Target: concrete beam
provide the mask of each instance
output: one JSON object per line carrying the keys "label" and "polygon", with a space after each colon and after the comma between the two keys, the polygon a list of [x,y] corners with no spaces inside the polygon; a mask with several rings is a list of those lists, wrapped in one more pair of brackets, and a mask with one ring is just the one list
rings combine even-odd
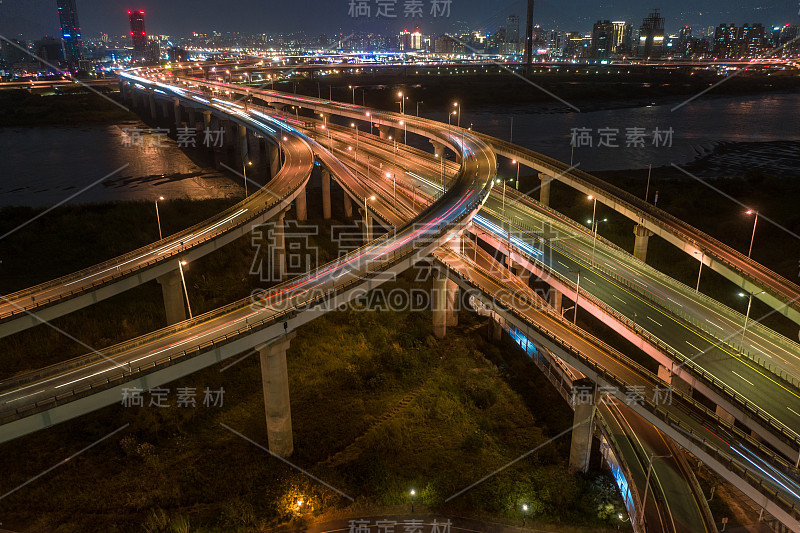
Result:
{"label": "concrete beam", "polygon": [[289,457],[293,451],[293,441],[286,352],[295,336],[295,331],[256,347],[259,352],[262,377],[269,450],[276,455],[282,457]]}
{"label": "concrete beam", "polygon": [[344,193],[344,205],[343,203],[346,218],[352,218],[353,216],[353,209],[352,202],[347,193]]}
{"label": "concrete beam", "polygon": [[436,141],[432,139],[429,139],[430,143],[432,144],[434,148],[434,152],[437,157],[444,157],[444,153],[445,147],[443,143]]}
{"label": "concrete beam", "polygon": [[184,296],[181,278],[178,270],[175,269],[163,275],[156,278],[162,289],[163,300],[166,313],[167,325],[170,325],[184,321],[187,317],[184,301]]}

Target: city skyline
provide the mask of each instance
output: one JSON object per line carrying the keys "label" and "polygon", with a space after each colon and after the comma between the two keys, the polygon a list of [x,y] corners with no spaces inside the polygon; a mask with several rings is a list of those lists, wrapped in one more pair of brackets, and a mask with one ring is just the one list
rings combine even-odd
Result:
{"label": "city skyline", "polygon": [[[505,25],[507,17],[513,13],[524,19],[525,2],[520,0],[507,3],[489,10],[484,3],[473,0],[451,0],[449,16],[432,17],[429,2],[423,2],[423,17],[403,17],[404,0],[397,0],[396,19],[376,18],[377,5],[373,5],[370,16],[349,17],[349,0],[337,2],[304,1],[322,16],[306,23],[299,21],[292,11],[294,6],[270,6],[269,10],[259,10],[251,0],[239,0],[233,3],[243,7],[216,11],[212,2],[196,2],[194,11],[187,13],[176,4],[147,1],[133,2],[100,2],[96,0],[77,0],[77,8],[81,18],[84,39],[104,33],[121,36],[127,32],[127,9],[141,9],[148,14],[148,33],[186,36],[192,33],[237,32],[244,34],[304,32],[308,34],[347,32],[372,32],[394,34],[405,28],[412,29],[419,25],[425,34],[446,33],[463,27],[492,33]],[[566,8],[559,4],[539,0],[535,6],[534,23],[548,29],[590,32],[595,21],[604,19],[624,20],[638,26],[653,7],[659,7],[666,22],[666,32],[671,33],[686,25],[704,27],[733,23],[796,24],[800,19],[792,2],[783,0],[771,2],[748,2],[744,5],[731,6],[719,1],[710,3],[701,11],[692,8],[694,4],[687,1],[648,5],[628,0],[599,5],[589,2],[585,10]],[[24,5],[0,3],[0,33],[12,37],[35,39],[47,35],[56,35],[60,28],[55,3],[51,0],[32,0]],[[247,17],[236,17],[242,11],[250,13]]]}

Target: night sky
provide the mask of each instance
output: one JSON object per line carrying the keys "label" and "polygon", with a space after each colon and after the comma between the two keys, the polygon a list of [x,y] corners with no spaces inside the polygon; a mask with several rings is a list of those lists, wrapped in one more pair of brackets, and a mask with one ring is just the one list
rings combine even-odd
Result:
{"label": "night sky", "polygon": [[[349,0],[113,0],[76,0],[84,37],[96,36],[101,32],[119,36],[127,31],[127,9],[144,9],[148,34],[186,35],[194,31],[202,33],[236,31],[244,33],[268,33],[304,30],[310,34],[361,31],[375,31],[394,34],[401,29],[419,24],[424,34],[451,31],[466,24],[471,28],[492,32],[503,25],[508,14],[515,13],[524,19],[525,1],[452,0],[450,17],[434,19],[429,13],[431,0],[424,0],[424,18],[403,18],[403,0],[397,0],[398,18],[390,21],[374,18],[377,0],[370,0],[374,17],[355,19],[348,17]],[[667,32],[675,32],[680,25],[687,24],[698,28],[727,23],[761,22],[766,25],[791,23],[798,24],[799,0],[652,0],[645,2],[638,0],[536,0],[534,20],[544,27],[572,31],[590,31],[592,23],[598,19],[626,20],[638,26],[651,7],[660,7],[666,19]],[[37,39],[46,34],[58,35],[59,25],[55,0],[0,0],[0,34],[9,37],[21,35],[26,39]]]}

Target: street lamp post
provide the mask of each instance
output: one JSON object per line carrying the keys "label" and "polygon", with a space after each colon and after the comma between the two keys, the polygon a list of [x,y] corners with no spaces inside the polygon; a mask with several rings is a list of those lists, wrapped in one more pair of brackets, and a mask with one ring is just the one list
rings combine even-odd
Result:
{"label": "street lamp post", "polygon": [[392,177],[393,179],[393,205],[396,209],[396,175],[397,174],[388,172],[387,171],[386,176],[388,178]]}
{"label": "street lamp post", "polygon": [[[700,292],[699,291],[699,288],[701,277],[703,267],[704,259],[704,251],[701,252],[700,264],[697,281],[696,288],[696,293]],[[696,251],[695,254],[697,253]]]}
{"label": "street lamp post", "polygon": [[162,231],[160,222],[160,218],[158,206],[158,201],[160,200],[164,200],[164,196],[160,196],[159,198],[155,200],[155,209],[157,218],[157,222],[159,234],[159,240],[163,239],[162,235]]}
{"label": "street lamp post", "polygon": [[516,160],[512,160],[512,164],[516,163],[517,167],[517,171],[516,178],[515,186],[516,190],[519,190],[519,176],[520,166],[520,162]]}
{"label": "street lamp post", "polygon": [[416,493],[414,489],[411,489],[409,495],[410,493],[411,507],[411,511],[413,514],[414,510],[414,502]]}
{"label": "street lamp post", "polygon": [[444,153],[440,156],[439,154],[435,154],[435,157],[440,159],[441,163],[441,177],[442,189],[442,193],[444,193],[445,189],[444,168],[444,158],[445,160]]}
{"label": "street lamp post", "polygon": [[526,523],[526,516],[528,509],[528,508],[527,504],[523,504],[522,507],[522,516],[523,514],[522,521],[522,526],[525,527]]}
{"label": "street lamp post", "polygon": [[759,215],[759,211],[749,210],[745,212],[748,215],[755,215],[754,220],[753,228],[750,245],[748,253],[748,258],[752,257],[751,256],[756,228]]}
{"label": "street lamp post", "polygon": [[402,92],[398,92],[398,98],[399,96],[401,98],[400,102],[401,110],[401,114],[405,114],[404,109],[405,108],[404,101],[404,96]]}
{"label": "street lamp post", "polygon": [[355,134],[356,140],[355,159],[357,162],[357,157],[359,138],[359,129],[357,124],[355,123],[351,123],[351,127],[355,128],[356,132],[356,136]]}
{"label": "street lamp post", "polygon": [[188,263],[184,260],[179,260],[178,262],[179,270],[181,278],[185,296],[190,319],[193,318],[192,312],[188,295],[187,287],[186,285],[183,267]]}
{"label": "street lamp post", "polygon": [[750,292],[744,293],[739,293],[740,298],[746,296],[744,295],[749,295],[747,309],[745,319],[741,340],[741,350],[744,351],[743,346],[747,329],[753,296],[762,294],[766,291],[761,291],[755,294]]}
{"label": "street lamp post", "polygon": [[457,108],[458,114],[457,126],[460,128],[460,127],[461,107],[458,102],[454,102],[453,106]]}
{"label": "street lamp post", "polygon": [[247,166],[252,166],[252,162],[250,161],[243,161],[243,175],[244,181],[245,197],[248,197],[247,176],[246,177],[247,170]]}
{"label": "street lamp post", "polygon": [[351,85],[347,86],[352,90],[352,103],[355,104],[355,87]]}
{"label": "street lamp post", "polygon": [[495,181],[497,182],[495,183],[501,184],[503,188],[502,193],[502,208],[501,213],[504,218],[505,214],[505,185],[504,180],[500,179],[499,179]]}
{"label": "street lamp post", "polygon": [[575,270],[577,271],[570,270],[571,273],[577,273],[576,290],[576,294],[574,307],[573,322],[574,326],[576,324],[578,305],[580,285],[581,274],[580,270]]}
{"label": "street lamp post", "polygon": [[594,234],[591,263],[594,264],[595,253],[597,240],[597,229],[596,214],[597,198],[589,194],[588,199],[593,200],[592,230]]}
{"label": "street lamp post", "polygon": [[649,485],[649,481],[652,470],[652,466],[654,458],[665,458],[672,457],[672,454],[662,455],[658,456],[654,454],[651,454],[649,461],[648,469],[646,477],[645,488],[645,492],[642,501],[642,509],[640,515],[640,524],[643,529],[644,527],[645,511],[647,498],[648,494]]}

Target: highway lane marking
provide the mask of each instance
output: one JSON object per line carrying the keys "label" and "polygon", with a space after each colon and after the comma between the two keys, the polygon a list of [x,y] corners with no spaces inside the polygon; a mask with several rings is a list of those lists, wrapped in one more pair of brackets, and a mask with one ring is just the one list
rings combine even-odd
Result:
{"label": "highway lane marking", "polygon": [[798,416],[800,416],[800,413],[797,412],[790,407],[787,406],[788,411],[789,410],[793,413]]}
{"label": "highway lane marking", "polygon": [[566,268],[570,268],[566,264],[562,262],[557,260],[557,262]]}
{"label": "highway lane marking", "polygon": [[676,304],[680,304],[677,301],[669,297],[666,298]]}
{"label": "highway lane marking", "polygon": [[588,278],[586,278],[586,281],[595,285],[596,285],[596,282],[595,282]]}
{"label": "highway lane marking", "polygon": [[685,342],[691,347],[698,351],[702,353],[703,351],[702,349],[694,345],[687,340]]}
{"label": "highway lane marking", "polygon": [[708,323],[718,328],[723,329],[724,329],[723,327],[709,320],[706,320]]}
{"label": "highway lane marking", "polygon": [[611,296],[615,298],[624,304],[627,305],[627,302],[626,302],[614,294]]}
{"label": "highway lane marking", "polygon": [[664,326],[649,316],[647,316],[647,318],[656,324],[660,327],[662,327]]}
{"label": "highway lane marking", "polygon": [[734,374],[747,383],[752,386],[754,386],[754,384],[739,374],[735,371],[732,370],[733,375]]}
{"label": "highway lane marking", "polygon": [[6,401],[5,404],[9,404],[13,402],[21,400],[25,398],[39,394],[46,391],[46,388],[42,390],[38,391],[24,396]]}

